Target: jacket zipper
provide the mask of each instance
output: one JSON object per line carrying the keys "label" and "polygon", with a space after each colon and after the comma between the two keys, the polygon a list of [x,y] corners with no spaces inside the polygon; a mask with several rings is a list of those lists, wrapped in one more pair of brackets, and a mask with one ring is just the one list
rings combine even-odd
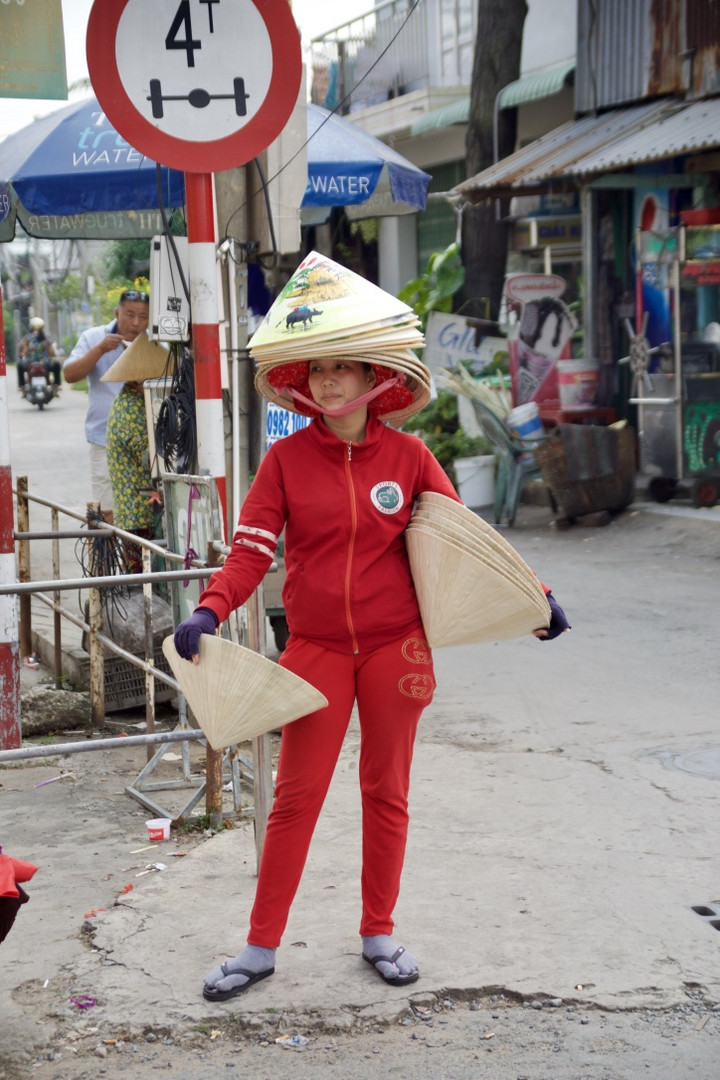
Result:
{"label": "jacket zipper", "polygon": [[352,615],[350,599],[351,574],[355,540],[358,524],[356,499],[351,470],[352,452],[352,442],[347,442],[346,472],[350,497],[351,517],[351,533],[348,546],[345,579],[345,599],[346,619],[351,638],[354,655],[359,652]]}

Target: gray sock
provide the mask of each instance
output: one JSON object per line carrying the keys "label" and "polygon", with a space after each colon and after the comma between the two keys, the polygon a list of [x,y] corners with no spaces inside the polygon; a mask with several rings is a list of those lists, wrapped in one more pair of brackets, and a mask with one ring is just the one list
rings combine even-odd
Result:
{"label": "gray sock", "polygon": [[261,947],[248,944],[240,953],[224,964],[215,968],[205,977],[204,984],[207,988],[225,991],[244,986],[250,980],[247,975],[239,973],[238,968],[254,973],[260,973],[274,969],[276,950]]}
{"label": "gray sock", "polygon": [[[399,976],[408,976],[418,971],[418,963],[416,959],[409,951],[404,950],[393,963],[390,959],[398,951],[398,945],[390,935],[375,935],[361,938],[363,955],[376,962],[375,965],[382,976],[387,979]],[[379,957],[388,958],[381,961],[375,959]]]}

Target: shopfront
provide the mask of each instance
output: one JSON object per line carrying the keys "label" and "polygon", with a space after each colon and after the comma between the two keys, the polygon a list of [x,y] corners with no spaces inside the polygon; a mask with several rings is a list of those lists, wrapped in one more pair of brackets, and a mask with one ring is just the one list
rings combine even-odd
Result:
{"label": "shopfront", "polygon": [[565,303],[572,304],[581,299],[582,253],[582,221],[578,192],[560,196],[546,195],[531,199],[518,199],[510,210],[518,214],[511,227],[508,272],[558,274],[566,281]]}
{"label": "shopfront", "polygon": [[[659,502],[671,498],[682,484],[689,487],[695,506],[711,506],[720,500],[720,211],[689,211],[680,213],[681,225],[659,232],[639,232],[637,242],[641,254],[642,302],[647,306],[654,292],[655,309],[668,314],[670,347],[655,354],[659,361],[648,355],[638,355],[633,402],[637,405],[643,470],[650,478],[650,492]],[[702,224],[687,224],[701,218]]]}

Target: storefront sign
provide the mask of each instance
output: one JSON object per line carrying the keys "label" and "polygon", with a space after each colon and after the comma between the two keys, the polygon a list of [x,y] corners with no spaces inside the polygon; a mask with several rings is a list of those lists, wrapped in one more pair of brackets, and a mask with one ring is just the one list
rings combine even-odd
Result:
{"label": "storefront sign", "polygon": [[301,415],[280,407],[272,402],[268,402],[266,420],[266,446],[268,447],[288,435],[305,427],[311,422],[311,418]]}
{"label": "storefront sign", "polygon": [[580,216],[562,215],[563,216],[531,218],[519,221],[514,224],[512,232],[512,248],[517,251],[530,250],[550,246],[562,246],[579,248],[582,238],[582,221]]}
{"label": "storefront sign", "polygon": [[31,3],[24,0],[3,0],[0,4],[0,98],[68,99],[61,0],[35,0]]}
{"label": "storefront sign", "polygon": [[571,352],[571,338],[577,324],[568,307],[560,298],[565,290],[566,282],[560,275],[517,274],[506,277],[504,292],[507,299],[520,306],[520,317],[513,336],[507,344],[514,406],[533,401],[555,400],[559,397],[557,363],[559,359],[569,359]]}
{"label": "storefront sign", "polygon": [[430,312],[426,328],[426,345],[422,359],[433,375],[437,375],[442,369],[454,369],[462,362],[469,363],[470,370],[476,373],[482,370],[495,359],[498,353],[507,353],[507,342],[505,338],[483,333],[483,324],[476,320],[458,315]]}
{"label": "storefront sign", "polygon": [[700,260],[683,264],[682,270],[683,283],[699,286],[712,285],[716,285],[720,284],[720,261]]}
{"label": "storefront sign", "polygon": [[642,310],[648,315],[645,336],[652,347],[657,346],[672,338],[672,317],[670,307],[670,283],[669,270],[673,235],[669,228],[668,194],[666,190],[649,185],[635,188],[633,195],[633,228],[640,231],[640,256],[642,265],[641,292]]}

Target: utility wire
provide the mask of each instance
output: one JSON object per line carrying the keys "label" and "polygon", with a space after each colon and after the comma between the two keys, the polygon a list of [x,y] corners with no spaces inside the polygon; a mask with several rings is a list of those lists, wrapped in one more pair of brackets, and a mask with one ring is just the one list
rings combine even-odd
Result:
{"label": "utility wire", "polygon": [[[318,127],[312,136],[308,137],[293,155],[286,161],[269,180],[263,182],[262,190],[279,177],[284,170],[303,152],[313,138],[329,120],[331,116],[336,114],[368,77],[395,43],[399,36],[404,30],[409,20],[421,2],[421,0],[414,0],[405,17],[395,33],[388,43],[362,77],[351,88],[332,110],[329,110],[329,114]],[[228,238],[228,229],[233,217],[246,207],[247,203],[259,194],[261,189],[257,189],[231,214],[226,225],[225,238]],[[273,250],[273,257],[277,256],[277,252]]]}

